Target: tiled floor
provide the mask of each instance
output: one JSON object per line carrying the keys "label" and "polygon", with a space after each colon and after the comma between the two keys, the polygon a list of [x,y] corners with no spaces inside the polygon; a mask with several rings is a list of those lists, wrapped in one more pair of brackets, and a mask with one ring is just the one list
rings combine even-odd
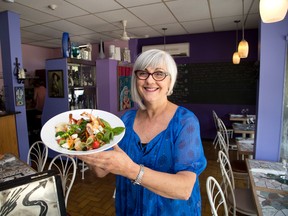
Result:
{"label": "tiled floor", "polygon": [[[115,215],[114,203],[114,199],[112,198],[115,185],[115,179],[114,175],[109,175],[104,178],[98,178],[93,175],[89,170],[85,172],[85,178],[83,181],[81,178],[81,174],[79,173],[77,174],[77,178],[74,184],[69,197],[68,206],[68,211],[71,216],[104,216],[108,216]],[[211,140],[204,140],[203,143],[205,153],[208,163],[206,170],[200,175],[200,179],[202,199],[202,216],[210,216],[211,214],[206,192],[206,180],[209,175],[213,176],[220,182],[222,178],[220,174],[220,167],[217,161],[217,156],[218,150],[215,150]],[[245,182],[240,181],[235,184],[240,184],[245,187]],[[230,157],[236,157],[235,152],[231,152]]]}

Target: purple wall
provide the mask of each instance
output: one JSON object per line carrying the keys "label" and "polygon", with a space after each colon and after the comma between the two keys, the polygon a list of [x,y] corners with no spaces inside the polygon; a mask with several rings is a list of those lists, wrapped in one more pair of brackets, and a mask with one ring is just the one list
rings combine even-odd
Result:
{"label": "purple wall", "polygon": [[[0,27],[1,25],[0,38],[2,55],[3,69],[3,77],[5,89],[6,111],[13,112],[21,112],[15,115],[16,120],[16,124],[18,144],[19,153],[20,159],[26,161],[29,149],[28,131],[27,127],[26,110],[25,105],[17,106],[15,100],[15,87],[19,87],[24,89],[24,85],[18,83],[14,75],[15,64],[15,58],[17,57],[20,64],[19,66],[23,69],[22,59],[20,31],[20,19],[18,14],[8,11],[0,13]],[[1,145],[8,145],[11,143],[1,143]]]}
{"label": "purple wall", "polygon": [[48,88],[48,74],[47,74],[49,70],[63,70],[64,98],[56,98],[48,97],[48,91],[46,91],[45,103],[43,108],[42,119],[42,125],[43,125],[51,118],[58,114],[69,110],[68,88],[68,82],[67,73],[68,68],[67,59],[63,58],[59,59],[54,59],[48,60],[47,59],[45,69],[46,67],[46,85]]}
{"label": "purple wall", "polygon": [[100,60],[96,60],[96,73],[97,79],[96,77],[97,85],[97,109],[98,109],[111,112],[116,115],[120,117],[125,111],[119,111],[118,107],[119,107],[118,85],[118,80],[117,71],[118,61],[114,60],[104,59],[98,59]]}
{"label": "purple wall", "polygon": [[[232,56],[235,50],[235,31],[229,31],[227,32],[206,33],[175,36],[166,36],[166,44],[188,42],[190,43],[190,57],[180,58],[182,57],[175,58],[176,64],[191,63],[232,62]],[[243,108],[248,108],[251,114],[255,114],[256,106],[256,101],[254,106],[244,104],[240,105],[214,104],[180,104],[183,106],[193,111],[197,116],[199,120],[201,129],[201,137],[207,139],[213,139],[216,134],[215,126],[213,121],[212,110],[215,110],[220,118],[221,116],[228,127],[231,124],[228,118],[229,113],[240,113]],[[258,60],[258,30],[245,30],[245,38],[249,43],[249,54],[247,59],[241,59],[241,61],[250,61],[254,62]],[[158,38],[153,38],[134,40],[130,40],[129,45],[132,54],[132,58],[134,61],[138,55],[134,53],[140,53],[142,49],[142,46],[163,44],[163,37],[156,37]],[[241,38],[240,31],[239,33],[239,39]]]}
{"label": "purple wall", "polygon": [[[232,62],[232,56],[235,50],[235,31],[225,31],[227,32],[206,33],[185,35],[173,36],[166,37],[166,44],[190,42],[190,57],[182,58],[175,58],[176,63],[192,63],[215,62]],[[258,32],[257,28],[252,30],[245,30],[245,38],[249,43],[249,54],[247,59],[241,59],[241,61],[257,61],[258,57]],[[163,37],[156,37],[158,38],[139,39],[138,43],[135,48],[137,53],[141,53],[142,46],[149,45],[156,45],[163,44]],[[241,37],[239,32],[239,34],[239,40]]]}
{"label": "purple wall", "polygon": [[283,21],[271,24],[266,24],[262,23],[260,28],[261,38],[260,69],[259,91],[258,108],[258,115],[256,139],[256,159],[278,161],[280,157],[281,136],[282,118],[283,101],[285,70],[286,51],[288,31],[288,14]]}

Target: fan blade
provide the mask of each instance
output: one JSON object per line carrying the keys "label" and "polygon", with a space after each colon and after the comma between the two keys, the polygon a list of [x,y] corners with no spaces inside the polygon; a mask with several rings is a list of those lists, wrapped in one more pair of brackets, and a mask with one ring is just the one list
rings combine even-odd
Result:
{"label": "fan blade", "polygon": [[130,40],[130,36],[129,38],[126,31],[127,20],[122,20],[123,29],[123,33],[121,39],[126,41]]}

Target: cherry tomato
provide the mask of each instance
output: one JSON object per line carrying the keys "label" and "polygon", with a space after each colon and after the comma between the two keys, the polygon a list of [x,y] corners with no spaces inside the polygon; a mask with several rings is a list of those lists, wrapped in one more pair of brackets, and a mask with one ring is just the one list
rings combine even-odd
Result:
{"label": "cherry tomato", "polygon": [[94,149],[96,149],[100,147],[100,145],[99,140],[98,142],[97,140],[93,142],[92,147]]}

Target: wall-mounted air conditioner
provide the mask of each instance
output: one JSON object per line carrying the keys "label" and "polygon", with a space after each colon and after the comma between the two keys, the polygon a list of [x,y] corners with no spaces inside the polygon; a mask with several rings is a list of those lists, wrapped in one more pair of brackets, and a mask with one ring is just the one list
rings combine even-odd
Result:
{"label": "wall-mounted air conditioner", "polygon": [[164,50],[174,57],[189,57],[190,55],[190,44],[188,43],[178,43],[174,44],[169,44],[155,45],[143,46],[142,48],[142,52],[147,51],[145,50],[156,49]]}

